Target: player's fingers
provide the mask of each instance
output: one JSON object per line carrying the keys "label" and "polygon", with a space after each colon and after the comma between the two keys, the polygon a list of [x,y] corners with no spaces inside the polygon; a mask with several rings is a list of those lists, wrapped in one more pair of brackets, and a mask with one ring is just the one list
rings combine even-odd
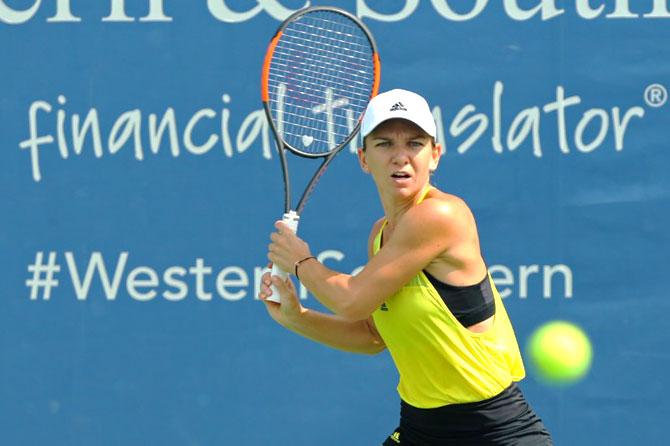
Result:
{"label": "player's fingers", "polygon": [[283,280],[285,284],[287,291],[288,291],[295,294],[296,290],[294,285],[292,281],[288,278],[284,280]]}
{"label": "player's fingers", "polygon": [[271,282],[271,267],[267,267],[264,271],[261,277],[261,283],[267,286],[270,286]]}
{"label": "player's fingers", "polygon": [[276,252],[277,250],[286,249],[287,249],[288,246],[285,238],[281,238],[283,237],[275,233],[274,232],[271,236],[271,242],[268,246],[268,251]]}
{"label": "player's fingers", "polygon": [[289,237],[296,237],[293,233],[289,231],[288,233],[282,233],[276,232],[271,234],[270,237],[271,241],[271,245],[287,247],[289,243],[290,239]]}
{"label": "player's fingers", "polygon": [[271,270],[271,263],[268,263],[268,266],[264,270],[260,280],[259,299],[264,300],[268,296],[267,292],[269,289]]}
{"label": "player's fingers", "polygon": [[267,303],[275,303],[271,301],[266,300],[273,295],[271,278],[270,271],[263,274],[260,285],[259,295],[259,299]]}
{"label": "player's fingers", "polygon": [[274,264],[276,263],[276,259],[275,257],[279,255],[281,252],[279,245],[273,243],[269,245],[268,245],[267,249],[268,253],[268,260]]}
{"label": "player's fingers", "polygon": [[259,297],[265,298],[270,296],[272,295],[272,291],[270,286],[264,283],[262,283],[259,292]]}
{"label": "player's fingers", "polygon": [[289,306],[286,308],[292,308],[298,305],[298,300],[295,288],[292,282],[289,278],[285,279],[278,276],[272,276],[272,283],[281,297],[282,303]]}
{"label": "player's fingers", "polygon": [[272,312],[279,308],[280,304],[279,303],[272,300],[268,300],[268,299],[272,294],[271,290],[267,292],[260,292],[259,295],[260,300],[265,304],[268,309],[268,310],[272,310],[271,313],[272,315]]}
{"label": "player's fingers", "polygon": [[289,296],[292,291],[289,287],[288,284],[289,281],[287,281],[278,276],[272,276],[272,285],[274,285],[277,290],[282,297],[284,297]]}
{"label": "player's fingers", "polygon": [[271,287],[271,270],[267,268],[261,278],[261,289],[260,291],[267,296],[269,296],[272,294]]}
{"label": "player's fingers", "polygon": [[275,286],[277,290],[281,292],[287,289],[286,284],[279,276],[272,276],[271,279],[271,284]]}

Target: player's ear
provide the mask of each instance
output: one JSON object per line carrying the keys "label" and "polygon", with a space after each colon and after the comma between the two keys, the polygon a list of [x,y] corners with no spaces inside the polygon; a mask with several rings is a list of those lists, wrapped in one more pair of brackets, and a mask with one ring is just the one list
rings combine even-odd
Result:
{"label": "player's ear", "polygon": [[437,169],[442,153],[442,148],[441,144],[435,143],[434,142],[432,149],[430,171],[433,172]]}
{"label": "player's ear", "polygon": [[369,173],[369,168],[366,161],[366,156],[365,147],[360,147],[362,148],[358,148],[357,153],[359,161],[361,168],[365,173]]}

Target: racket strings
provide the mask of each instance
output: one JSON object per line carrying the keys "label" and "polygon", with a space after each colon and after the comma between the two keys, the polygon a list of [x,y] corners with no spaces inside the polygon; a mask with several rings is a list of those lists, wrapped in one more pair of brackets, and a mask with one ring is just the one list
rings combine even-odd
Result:
{"label": "racket strings", "polygon": [[[299,53],[282,51],[282,48],[278,48],[275,52],[276,59],[275,60],[276,66],[272,67],[281,72],[280,67],[284,67],[286,72],[293,73],[298,66],[303,69],[309,70],[315,68],[309,62],[314,62],[313,58],[309,58],[304,55]],[[358,77],[369,82],[369,74],[365,66],[361,66],[359,59],[350,58],[349,60],[333,62],[325,59],[321,61],[321,68],[329,68],[343,75]],[[305,54],[308,52],[306,48]]]}
{"label": "racket strings", "polygon": [[[284,118],[293,119],[297,120],[304,117],[306,112],[310,112],[310,113],[314,112],[314,107],[308,107],[293,105],[290,110],[285,109],[281,112]],[[342,126],[342,124],[338,122],[331,123],[336,126]],[[345,113],[350,113],[354,114],[352,110],[346,111],[345,109]]]}
{"label": "racket strings", "polygon": [[[291,55],[286,54],[287,59],[278,58],[275,67],[275,77],[282,78],[288,81],[295,81],[296,76],[295,72],[297,68],[306,72],[300,76],[300,80],[308,81],[312,84],[323,83],[325,77],[314,72],[313,67],[309,63],[309,61],[297,61],[289,58]],[[344,69],[340,68],[336,77],[331,73],[324,73],[327,78],[332,82],[341,85],[349,85],[354,82],[359,90],[364,90],[369,97],[369,79],[365,70],[355,67],[348,67]],[[331,63],[324,63],[321,67],[334,69],[337,67]],[[308,73],[313,72],[313,74]]]}
{"label": "racket strings", "polygon": [[[302,33],[308,37],[301,36],[297,37],[292,35],[291,32],[301,32],[294,28],[287,28],[286,33],[287,43],[294,43],[296,47],[301,47],[308,53],[315,50],[320,60],[325,66],[329,66],[340,75],[347,76],[356,76],[361,77],[361,74],[365,75],[365,68],[369,68],[369,63],[371,57],[371,48],[366,38],[364,45],[352,40],[357,37],[360,41],[360,36],[355,36],[351,34],[341,34],[351,38],[345,39],[340,38],[336,39],[328,35],[316,34],[321,40],[318,46],[313,46],[305,45],[305,38],[309,43],[314,35],[313,33]],[[311,27],[324,32],[331,31],[322,27]],[[351,47],[358,46],[366,51],[356,51]],[[361,64],[361,60],[368,62],[367,64]],[[302,25],[298,21],[295,26]],[[329,40],[335,43],[327,43]],[[332,21],[327,21],[330,23],[336,23]],[[346,52],[342,51],[346,47]]]}
{"label": "racket strings", "polygon": [[[358,94],[360,96],[365,100],[369,100],[369,91],[366,80],[362,76],[360,80],[351,80],[346,82],[340,77],[335,77],[326,75],[330,80],[331,87],[338,87],[342,89],[351,89],[352,95]],[[295,80],[290,70],[278,71],[275,77],[278,79],[273,79],[269,85],[277,86],[281,83],[285,84],[290,87]],[[316,75],[312,76],[307,75],[302,77],[303,80],[310,79],[313,85],[304,85],[304,92],[316,92],[313,94],[322,94],[322,90],[314,87],[317,82],[323,82],[324,78],[325,77]]]}
{"label": "racket strings", "polygon": [[273,120],[281,120],[277,127],[281,130],[282,138],[291,146],[301,151],[316,154],[325,154],[339,147],[355,129],[371,95],[374,83],[373,49],[365,32],[348,17],[332,12],[316,12],[303,15],[285,27],[272,55],[268,81]]}
{"label": "racket strings", "polygon": [[[369,86],[370,75],[366,76],[366,71],[369,71],[369,64],[371,53],[369,43],[366,52],[358,52],[358,57],[351,55],[353,51],[348,47],[346,53],[342,52],[343,46],[349,43],[344,40],[337,40],[338,45],[330,45],[338,51],[325,50],[322,44],[318,46],[305,44],[302,38],[295,41],[287,40],[286,42],[296,47],[287,52],[282,51],[282,46],[276,50],[276,54],[285,57],[283,66],[287,69],[287,73],[295,73],[294,66],[299,65],[308,74],[310,71],[328,75],[332,78],[339,80],[345,77],[357,77],[363,80],[362,82]],[[289,39],[291,30],[287,30],[285,36]],[[368,63],[361,63],[361,59]],[[300,48],[304,51],[295,51]],[[316,62],[321,63],[317,67]],[[278,62],[283,60],[278,58]]]}
{"label": "racket strings", "polygon": [[[354,130],[354,126],[356,121],[353,119],[346,119],[349,123],[353,123],[354,125],[345,124],[339,123],[332,124],[338,127],[342,127],[342,131],[349,133]],[[301,128],[306,130],[310,130],[314,127],[309,125],[298,123],[296,123],[291,126],[291,128]],[[306,133],[300,134],[295,133],[291,133],[285,130],[283,134],[289,135],[291,134],[295,136],[313,136],[316,141],[318,139],[314,135],[310,135]],[[299,114],[295,116],[300,116]],[[285,114],[288,112],[284,112]]]}
{"label": "racket strings", "polygon": [[[294,28],[303,27],[319,30],[312,34],[318,34],[318,31],[328,33],[329,35],[336,34],[340,34],[357,39],[360,34],[360,27],[349,19],[340,15],[336,15],[332,12],[326,13],[318,13],[308,16],[312,19],[316,19],[311,22],[309,20],[297,21],[294,22]],[[337,20],[329,20],[327,16],[337,17]],[[344,30],[349,30],[345,33],[337,31],[337,28]]]}
{"label": "racket strings", "polygon": [[290,35],[293,33],[300,33],[307,36],[306,40],[314,41],[313,36],[318,36],[323,41],[345,42],[349,48],[357,46],[362,49],[370,48],[367,39],[360,39],[361,33],[360,27],[343,16],[338,16],[339,20],[329,20],[323,15],[317,18],[316,14],[309,16],[303,16],[303,20],[293,22],[292,26],[286,29]]}
{"label": "racket strings", "polygon": [[[369,45],[359,44],[361,43],[352,42],[345,38],[336,38],[326,35],[320,36],[322,41],[321,44],[323,46],[322,50],[325,52],[330,52],[325,48],[330,47],[334,49],[331,53],[339,54],[339,50],[342,48],[342,44],[345,43],[348,45],[348,52],[358,54],[365,55],[369,54]],[[300,42],[306,39],[310,39],[316,34],[296,29],[294,28],[286,31],[285,37],[295,42]],[[360,50],[355,50],[354,47],[360,48]],[[345,37],[350,35],[342,34]]]}

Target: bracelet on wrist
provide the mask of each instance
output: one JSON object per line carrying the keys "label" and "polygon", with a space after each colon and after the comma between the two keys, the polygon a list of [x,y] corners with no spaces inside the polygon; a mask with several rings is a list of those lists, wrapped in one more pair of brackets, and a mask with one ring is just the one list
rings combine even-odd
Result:
{"label": "bracelet on wrist", "polygon": [[294,265],[294,274],[298,280],[300,280],[299,278],[298,269],[300,264],[311,259],[315,259],[316,261],[316,257],[314,256],[309,256],[307,257],[295,262]]}

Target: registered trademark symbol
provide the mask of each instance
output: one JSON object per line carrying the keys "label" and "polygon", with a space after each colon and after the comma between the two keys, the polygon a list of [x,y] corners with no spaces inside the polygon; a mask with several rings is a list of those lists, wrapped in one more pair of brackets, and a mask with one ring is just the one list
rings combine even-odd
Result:
{"label": "registered trademark symbol", "polygon": [[668,94],[666,89],[663,85],[656,83],[648,86],[645,90],[644,95],[644,99],[647,104],[651,107],[657,108],[663,106],[666,102],[668,98]]}

